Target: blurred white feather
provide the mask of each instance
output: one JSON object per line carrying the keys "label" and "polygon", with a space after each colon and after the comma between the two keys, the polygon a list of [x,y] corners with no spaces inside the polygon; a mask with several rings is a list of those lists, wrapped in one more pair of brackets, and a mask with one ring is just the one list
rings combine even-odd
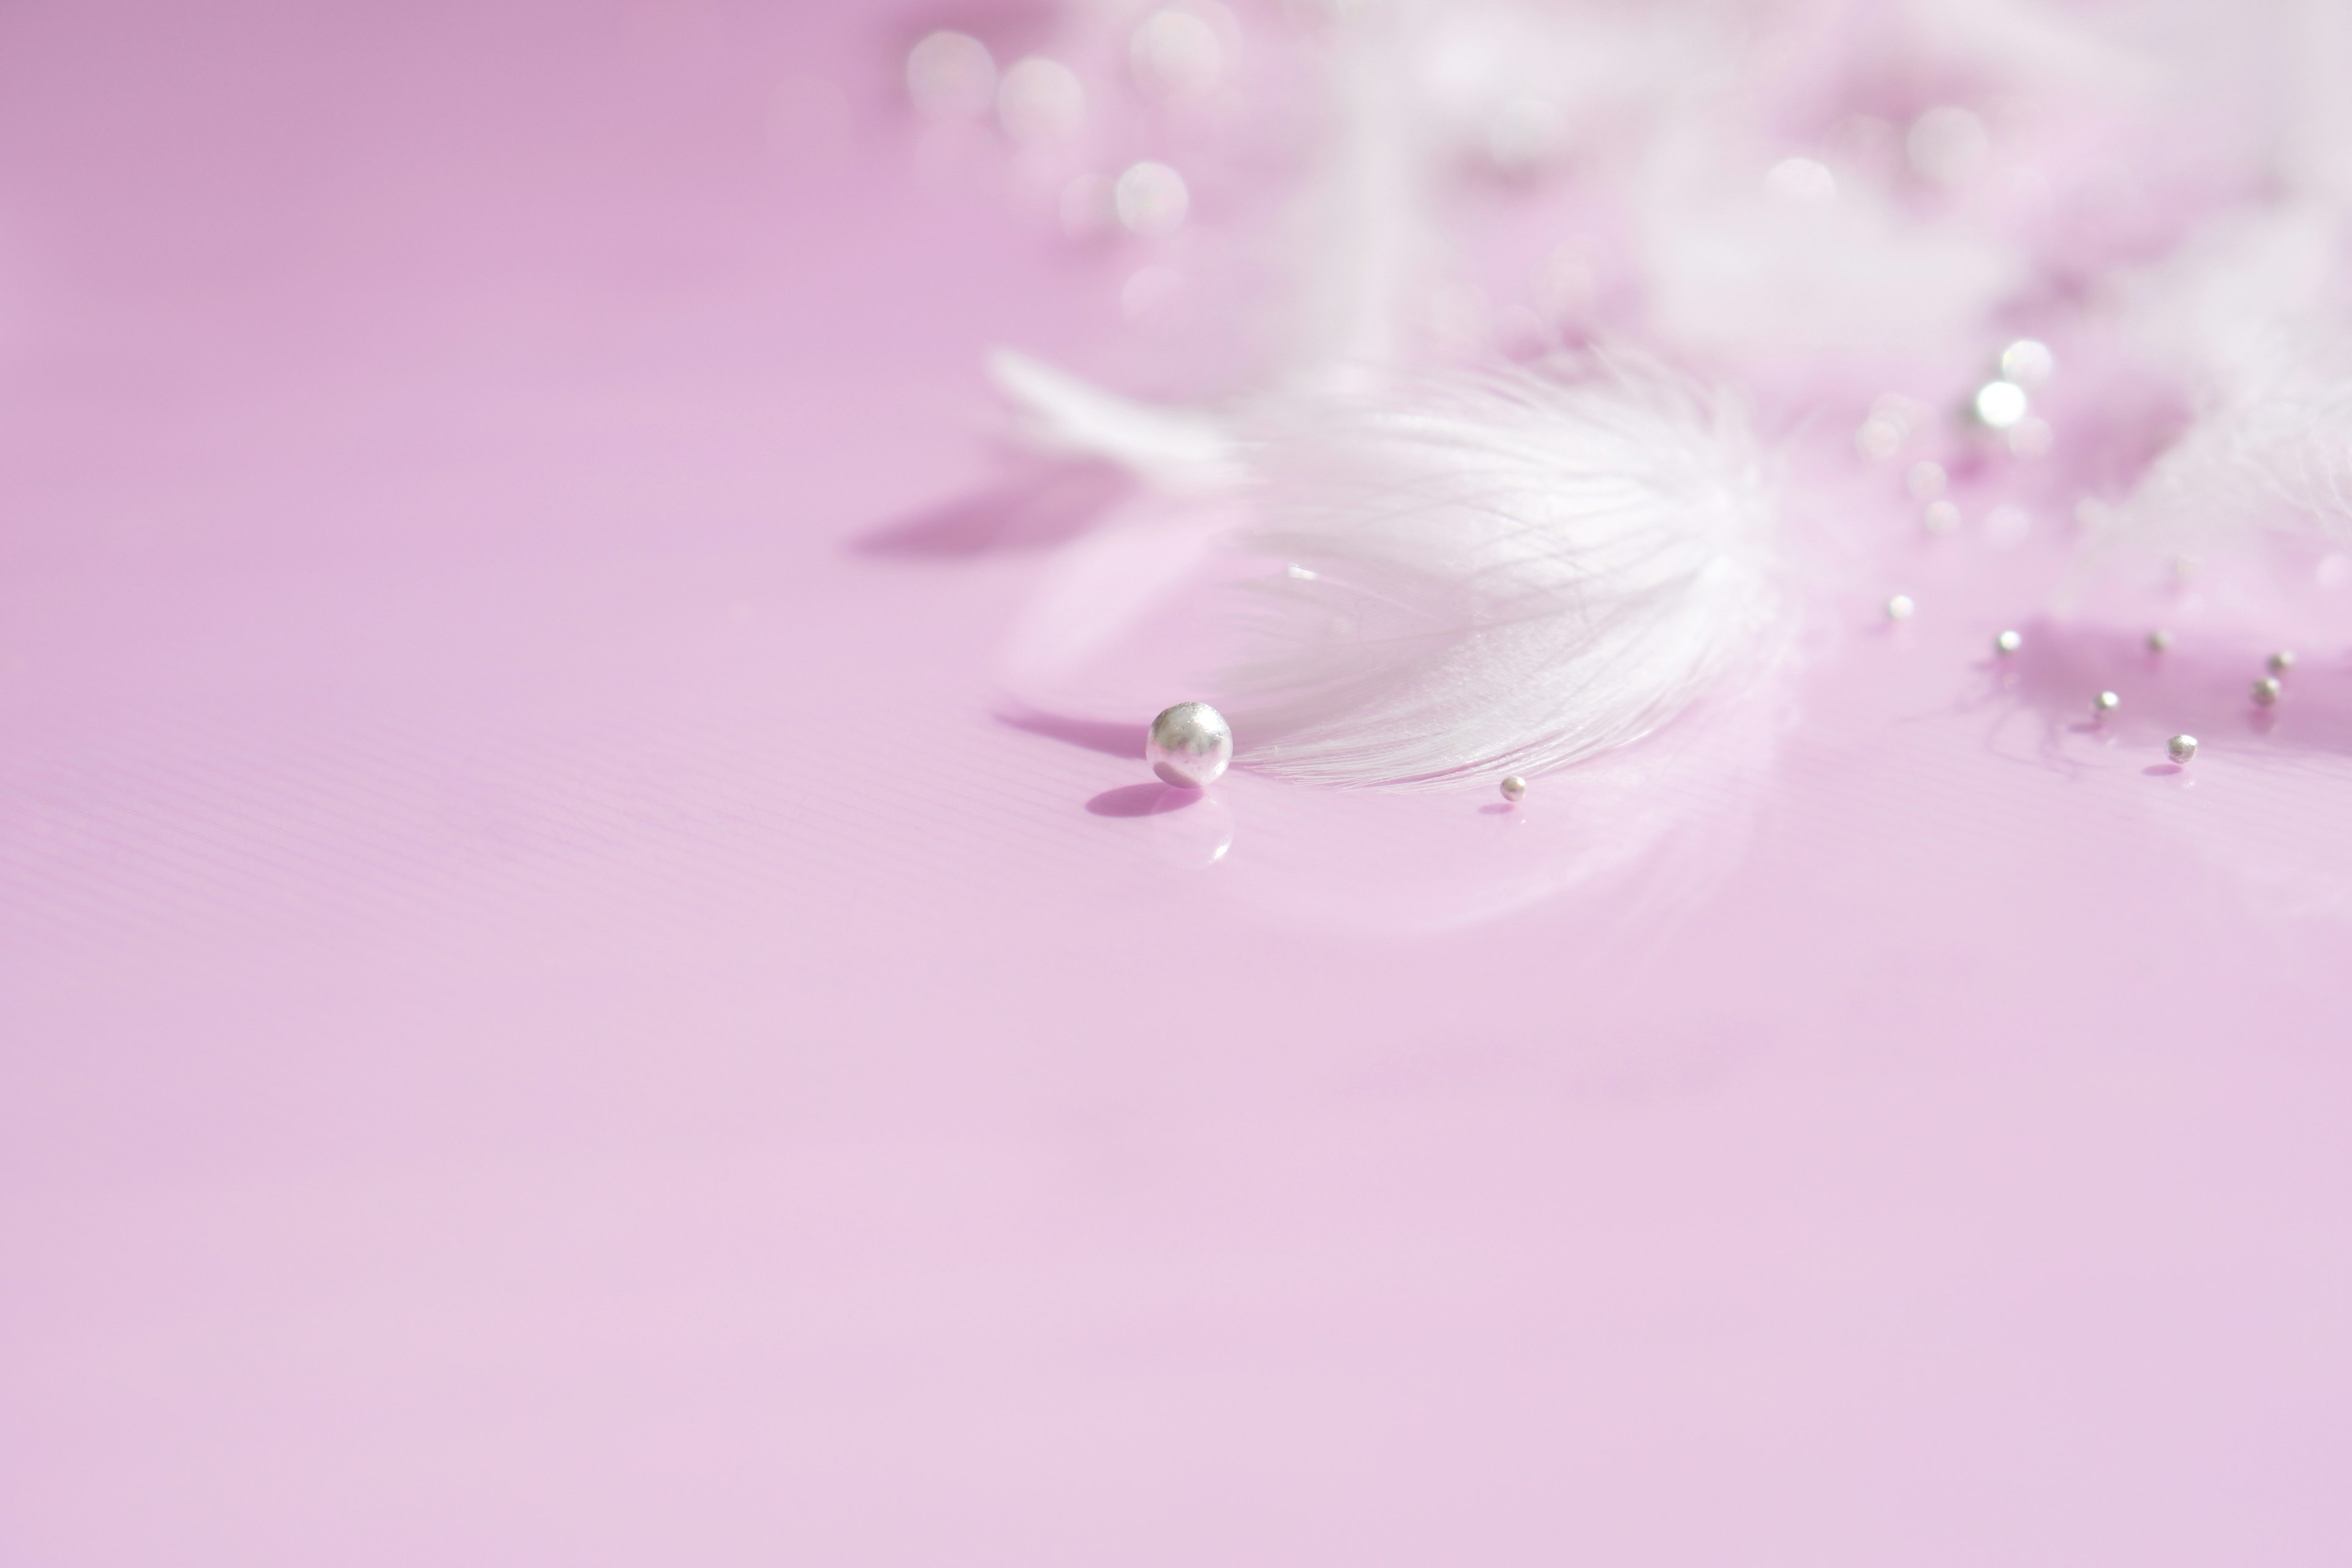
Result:
{"label": "blurred white feather", "polygon": [[2315,342],[2278,331],[2264,334],[2265,345],[2242,353],[2239,373],[2189,433],[2154,463],[2122,515],[2122,527],[2137,534],[2164,537],[2264,528],[2314,533],[2338,541],[2352,537],[2352,343],[2334,335]]}
{"label": "blurred white feather", "polygon": [[1728,671],[1762,663],[1778,596],[1771,563],[1776,508],[1765,466],[1734,403],[1643,360],[1591,356],[1538,368],[1429,374],[1370,397],[1295,405],[1265,417],[1249,446],[1259,473],[1252,544],[1289,563],[1284,576],[1260,587],[1259,652],[1229,682],[1241,756],[1260,773],[1335,784],[1407,787],[1559,767],[1639,739],[1670,720]]}

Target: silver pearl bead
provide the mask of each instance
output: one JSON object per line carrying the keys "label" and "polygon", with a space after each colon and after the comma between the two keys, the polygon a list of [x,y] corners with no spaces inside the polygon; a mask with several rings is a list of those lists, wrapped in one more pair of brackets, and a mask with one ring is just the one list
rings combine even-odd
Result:
{"label": "silver pearl bead", "polygon": [[2172,635],[2167,630],[2160,628],[2149,631],[2147,639],[2147,646],[2151,652],[2163,653],[2168,650],[2173,641]]}
{"label": "silver pearl bead", "polygon": [[1517,804],[1526,796],[1528,787],[1525,779],[1516,774],[1504,776],[1500,783],[1500,793],[1507,803]]}
{"label": "silver pearl bead", "polygon": [[1916,610],[1914,601],[1906,595],[1898,594],[1890,597],[1885,604],[1885,613],[1891,621],[1901,622],[1909,619]]}
{"label": "silver pearl bead", "polygon": [[2281,683],[2275,678],[2264,677],[2254,682],[2252,689],[2252,698],[2257,705],[2267,708],[2275,704],[2282,691]]}
{"label": "silver pearl bead", "polygon": [[2167,752],[2170,761],[2177,764],[2185,764],[2192,761],[2198,752],[2199,742],[2194,736],[2183,733],[2173,736],[2167,742]]}
{"label": "silver pearl bead", "polygon": [[1998,655],[2005,657],[2015,654],[2022,646],[2021,635],[2014,630],[2004,630],[1998,634],[1993,642],[1994,649]]}
{"label": "silver pearl bead", "polygon": [[1164,710],[1153,721],[1147,738],[1146,757],[1157,776],[1171,785],[1191,789],[1204,789],[1226,771],[1232,757],[1233,737],[1228,722],[1213,707],[1199,701],[1185,701]]}
{"label": "silver pearl bead", "polygon": [[2295,655],[2290,650],[2278,650],[2268,656],[2267,667],[2273,675],[2283,677],[2292,669],[2295,661]]}
{"label": "silver pearl bead", "polygon": [[2090,704],[2094,718],[2102,719],[2113,713],[2119,708],[2120,700],[2118,695],[2111,690],[2103,690],[2095,697]]}

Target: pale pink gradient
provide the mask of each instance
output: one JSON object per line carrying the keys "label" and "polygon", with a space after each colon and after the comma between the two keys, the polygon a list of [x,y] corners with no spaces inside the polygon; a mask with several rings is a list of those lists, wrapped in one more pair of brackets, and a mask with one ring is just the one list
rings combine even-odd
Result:
{"label": "pale pink gradient", "polygon": [[[0,21],[0,1563],[32,1564],[2339,1564],[2352,1558],[2352,1158],[2342,652],[2306,655],[2304,714],[2266,731],[2210,694],[2257,648],[2187,647],[2172,668],[2038,622],[2020,668],[1991,670],[1984,639],[2042,602],[2055,549],[1874,560],[1811,634],[1788,731],[1730,784],[1682,785],[1703,865],[1559,889],[1542,871],[1601,833],[1539,787],[1516,816],[1465,799],[1347,802],[1234,774],[1203,805],[1160,810],[1119,727],[1012,710],[990,669],[1089,492],[991,511],[1054,486],[993,452],[979,356],[999,341],[1084,361],[1118,331],[1119,258],[1070,247],[996,191],[925,156],[896,103],[896,64],[931,14],[798,5],[198,6],[21,0]],[[2189,774],[2151,770],[2168,702],[2215,730]],[[2123,684],[2124,723],[2081,727],[2081,685]],[[1890,587],[1921,599],[1907,626],[1875,623]]]}

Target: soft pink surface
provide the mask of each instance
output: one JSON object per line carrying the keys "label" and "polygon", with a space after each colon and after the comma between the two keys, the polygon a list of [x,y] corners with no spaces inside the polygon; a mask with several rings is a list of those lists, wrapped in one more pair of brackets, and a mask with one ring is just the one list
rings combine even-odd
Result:
{"label": "soft pink surface", "polygon": [[[2029,552],[1981,571],[1904,563],[1923,615],[1890,637],[1864,584],[1802,673],[1799,724],[1689,814],[1713,831],[1662,886],[1546,891],[1591,829],[1540,791],[1510,817],[1463,798],[1342,804],[1237,775],[1191,812],[1155,811],[1120,731],[1009,723],[989,662],[1021,616],[1040,558],[851,547],[994,481],[976,363],[992,342],[1079,354],[1115,328],[1118,276],[917,157],[885,110],[906,28],[880,19],[692,8],[135,7],[26,1],[0,22],[0,1562],[14,1563],[2311,1564],[2352,1561],[2352,1068],[2346,1057],[2347,782],[2325,738],[2246,732],[2239,704],[2080,641],[1995,685],[1979,653],[2049,576]],[[2207,738],[2192,774],[2152,773],[2162,678]],[[2090,679],[2137,681],[2113,736],[2067,729]],[[775,86],[841,84],[776,150]],[[2352,679],[2321,649],[2302,711],[2343,716]]]}

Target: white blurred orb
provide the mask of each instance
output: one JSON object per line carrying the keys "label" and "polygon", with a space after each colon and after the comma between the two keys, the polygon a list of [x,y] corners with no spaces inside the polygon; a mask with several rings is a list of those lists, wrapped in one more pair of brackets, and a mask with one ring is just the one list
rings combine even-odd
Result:
{"label": "white blurred orb", "polygon": [[1028,144],[1047,143],[1066,140],[1077,132],[1084,121],[1086,107],[1084,88],[1076,73],[1059,62],[1042,57],[1030,57],[1016,63],[1005,73],[998,88],[996,104],[1000,124],[1013,141]]}
{"label": "white blurred orb", "polygon": [[1767,174],[1765,184],[1769,193],[1781,199],[1802,204],[1819,205],[1833,201],[1836,195],[1836,182],[1832,171],[1822,163],[1809,158],[1792,157],[1777,163]]}
{"label": "white blurred orb", "polygon": [[2056,369],[2054,355],[2043,342],[2032,339],[2020,339],[2009,344],[2000,354],[2000,367],[2002,377],[2030,391],[2047,384]]}
{"label": "white blurred orb", "polygon": [[1133,164],[1118,178],[1114,194],[1115,207],[1121,224],[1132,233],[1148,237],[1165,236],[1181,226],[1189,212],[1189,190],[1181,174],[1167,164],[1147,161]]}
{"label": "white blurred orb", "polygon": [[965,34],[941,30],[925,37],[909,50],[906,68],[907,88],[916,109],[927,115],[941,118],[976,117],[987,112],[994,101],[997,81],[994,61],[984,43]]}
{"label": "white blurred orb", "polygon": [[1875,460],[1890,459],[1898,453],[1907,437],[1909,431],[1901,422],[1874,413],[1857,430],[1855,440],[1856,450],[1863,457]]}
{"label": "white blurred orb", "polygon": [[1948,533],[1958,528],[1962,521],[1962,515],[1958,506],[1949,500],[1940,499],[1927,504],[1923,510],[1921,516],[1922,526],[1928,531],[1935,533]]}
{"label": "white blurred orb", "polygon": [[1948,105],[1927,110],[1912,123],[1906,137],[1906,150],[1911,168],[1920,178],[1947,187],[1961,184],[1981,171],[1991,149],[1988,133],[1979,117],[1966,110]]}
{"label": "white blurred orb", "polygon": [[1216,89],[1224,72],[1224,49],[1216,29],[1194,12],[1171,7],[1156,12],[1139,26],[1130,38],[1129,61],[1138,83],[1147,89],[1173,97],[1200,97]]}
{"label": "white blurred orb", "polygon": [[1989,429],[2006,432],[2026,416],[2031,406],[2026,393],[2015,384],[2003,380],[1996,380],[1981,386],[1971,402],[1976,418]]}

